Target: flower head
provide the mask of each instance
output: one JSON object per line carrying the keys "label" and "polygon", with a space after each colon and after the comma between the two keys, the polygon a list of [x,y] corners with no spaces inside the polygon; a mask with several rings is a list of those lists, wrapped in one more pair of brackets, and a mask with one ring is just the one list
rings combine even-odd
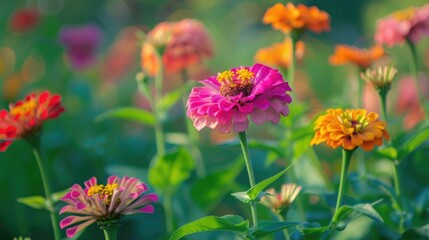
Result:
{"label": "flower head", "polygon": [[244,132],[248,127],[249,123],[248,116],[258,125],[268,121],[277,124],[281,115],[286,116],[289,112],[288,105],[292,100],[286,91],[291,91],[291,89],[280,73],[276,70],[261,64],[256,64],[250,67],[240,67],[231,69],[218,74],[201,81],[204,86],[192,88],[187,104],[187,114],[194,123],[195,127],[200,130],[204,127],[215,129],[223,133],[229,133],[233,128],[235,132]]}
{"label": "flower head", "polygon": [[375,37],[375,41],[379,44],[385,44],[391,47],[395,45],[402,44],[404,41],[409,40],[414,43],[418,42],[422,36],[429,36],[429,3],[423,6],[418,8],[412,7],[402,10],[395,12],[382,19],[378,20],[376,30]]}
{"label": "flower head", "polygon": [[358,48],[342,44],[335,47],[335,54],[331,55],[329,60],[332,65],[342,65],[347,63],[351,63],[356,65],[361,69],[365,69],[369,67],[376,61],[383,57],[385,53],[384,49],[380,46],[374,46],[369,49]]}
{"label": "flower head", "polygon": [[9,26],[11,30],[18,33],[22,33],[27,32],[32,30],[37,26],[40,21],[41,18],[40,13],[35,7],[30,7],[32,8],[22,8],[17,10],[12,14],[10,19],[9,22]]}
{"label": "flower head", "polygon": [[358,147],[362,147],[365,151],[369,151],[373,149],[375,145],[380,146],[383,144],[383,137],[388,140],[391,138],[386,130],[386,124],[384,121],[378,120],[378,114],[372,112],[368,114],[365,109],[328,109],[327,114],[319,116],[319,117],[316,121],[314,129],[315,131],[315,135],[311,141],[311,145],[326,142],[329,147],[336,148],[341,146],[347,150],[352,150]]}
{"label": "flower head", "polygon": [[[116,176],[110,176],[106,185],[98,184],[95,176],[85,182],[85,190],[78,184],[73,185],[70,190],[61,200],[69,204],[60,209],[60,214],[65,213],[70,213],[74,215],[65,217],[60,223],[61,229],[69,227],[66,231],[67,236],[70,238],[91,224],[97,222],[101,228],[111,229],[118,228],[121,223],[122,216],[125,215],[140,213],[154,213],[154,207],[150,204],[158,201],[158,196],[152,193],[143,195],[148,189],[146,185],[136,178],[130,177],[126,177],[120,178]],[[68,226],[80,223],[72,227]]]}
{"label": "flower head", "polygon": [[43,122],[49,119],[57,118],[64,110],[63,106],[61,104],[61,96],[56,94],[52,94],[48,91],[45,91],[39,94],[31,94],[25,97],[25,99],[9,105],[9,111],[4,109],[0,110],[0,151],[5,151],[10,144],[15,140],[20,139],[25,139],[39,132],[42,126]]}
{"label": "flower head", "polygon": [[283,213],[287,212],[287,211],[289,207],[298,195],[302,188],[302,187],[295,184],[282,184],[280,193],[276,193],[275,189],[271,188],[265,191],[270,195],[264,195],[261,199],[261,204],[262,204],[271,209],[274,213],[283,215]]}
{"label": "flower head", "polygon": [[[255,56],[255,62],[266,64],[270,66],[283,68],[287,69],[289,67],[291,60],[291,56],[292,46],[290,38],[286,38],[282,43],[275,43],[274,45],[264,48],[259,49]],[[296,45],[295,55],[298,59],[303,57],[305,46],[302,41],[298,41]]]}
{"label": "flower head", "polygon": [[300,4],[296,6],[292,3],[288,3],[285,5],[278,3],[266,11],[263,17],[263,24],[271,24],[275,30],[279,30],[286,34],[287,34],[293,31],[302,31],[307,29],[317,33],[330,30],[330,24],[329,15],[325,12],[320,10],[314,6],[310,7]]}
{"label": "flower head", "polygon": [[393,67],[389,67],[385,66],[383,67],[379,67],[376,69],[369,69],[369,68],[363,73],[361,73],[361,78],[364,80],[372,83],[376,89],[385,88],[390,88],[391,82],[392,84],[393,79],[397,72],[397,69]]}
{"label": "flower head", "polygon": [[154,76],[150,70],[153,70],[153,66],[157,65],[153,50],[148,48],[148,44],[154,46],[151,48],[162,49],[159,52],[161,56],[163,64],[167,73],[176,73],[181,71],[192,65],[201,63],[204,58],[210,58],[213,54],[212,41],[204,25],[199,21],[192,19],[185,19],[178,22],[163,22],[157,25],[152,31],[148,33],[147,39],[143,45],[141,53],[141,65],[144,70],[149,70],[148,74]]}
{"label": "flower head", "polygon": [[101,42],[102,37],[102,33],[98,26],[94,25],[83,25],[85,26],[67,27],[63,27],[60,32],[59,40],[66,49],[67,55],[70,61],[72,67],[77,70],[82,70],[86,68],[92,64],[96,59],[96,52]]}

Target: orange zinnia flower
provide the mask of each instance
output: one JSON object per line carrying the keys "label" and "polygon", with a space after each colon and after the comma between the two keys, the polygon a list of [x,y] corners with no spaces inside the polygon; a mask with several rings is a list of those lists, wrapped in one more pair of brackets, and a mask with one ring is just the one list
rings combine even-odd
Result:
{"label": "orange zinnia flower", "polygon": [[376,61],[383,57],[385,54],[383,47],[379,46],[374,46],[369,49],[358,48],[343,44],[335,46],[335,53],[329,57],[330,64],[335,65],[342,65],[348,63],[354,64],[360,68],[365,69],[369,67]]}
{"label": "orange zinnia flower", "polygon": [[[268,47],[259,49],[255,56],[255,62],[266,64],[275,67],[288,68],[290,64],[291,60],[291,47],[292,47],[290,38],[286,38],[282,43],[276,43]],[[296,45],[295,55],[298,59],[303,57],[305,46],[302,41],[298,41]]]}
{"label": "orange zinnia flower", "polygon": [[388,140],[391,138],[386,130],[386,124],[384,121],[378,120],[378,114],[372,112],[368,114],[366,109],[328,109],[326,114],[321,116],[316,120],[315,127],[315,136],[311,141],[311,145],[318,144],[324,142],[326,142],[329,147],[336,148],[341,146],[347,150],[352,150],[358,147],[362,147],[365,151],[369,151],[373,149],[375,145],[380,146],[383,144],[383,137]]}
{"label": "orange zinnia flower", "polygon": [[307,29],[317,33],[330,30],[330,21],[329,16],[326,12],[319,10],[316,6],[308,7],[299,3],[296,7],[292,2],[285,5],[278,3],[266,11],[263,17],[263,23],[267,24],[271,24],[275,30],[279,30],[286,34],[287,34],[295,30],[301,31]]}
{"label": "orange zinnia flower", "polygon": [[157,58],[157,54],[155,48],[152,44],[148,42],[144,42],[141,49],[141,66],[145,73],[152,77],[156,76],[158,72],[160,67]]}

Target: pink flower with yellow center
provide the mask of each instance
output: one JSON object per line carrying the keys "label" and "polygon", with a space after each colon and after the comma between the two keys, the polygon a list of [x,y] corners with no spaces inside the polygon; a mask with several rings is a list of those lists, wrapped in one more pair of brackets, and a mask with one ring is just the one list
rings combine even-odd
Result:
{"label": "pink flower with yellow center", "polygon": [[0,110],[0,151],[4,152],[13,141],[19,139],[24,139],[39,132],[44,121],[56,118],[65,110],[61,104],[61,96],[56,94],[52,94],[48,91],[45,91],[39,94],[31,94],[25,97],[25,99],[9,106],[10,112],[5,109]]}
{"label": "pink flower with yellow center", "polygon": [[428,4],[418,8],[412,7],[404,10],[398,11],[378,21],[377,24],[375,36],[375,41],[379,44],[385,44],[391,47],[398,44],[402,44],[404,41],[409,40],[414,43],[418,42],[422,36],[429,36],[429,4]]}
{"label": "pink flower with yellow center", "polygon": [[281,74],[276,70],[261,64],[256,64],[250,67],[240,67],[231,69],[210,77],[200,82],[205,86],[192,88],[187,104],[187,114],[193,122],[197,130],[207,127],[223,133],[230,133],[232,129],[236,132],[243,132],[249,127],[249,116],[252,121],[258,125],[268,121],[274,124],[278,123],[281,115],[286,116],[289,112],[288,104],[293,100],[286,92],[291,90],[289,84],[285,82]]}
{"label": "pink flower with yellow center", "polygon": [[[68,227],[66,230],[67,237],[71,238],[76,234],[95,222],[103,229],[114,229],[120,227],[122,216],[139,213],[154,213],[154,207],[150,204],[158,201],[158,196],[152,193],[143,195],[148,189],[146,185],[136,178],[126,176],[122,178],[115,176],[110,176],[106,185],[101,184],[97,184],[97,179],[94,177],[85,182],[85,190],[78,184],[73,185],[70,190],[61,200],[69,204],[60,209],[60,214],[65,213],[71,213],[72,215],[65,218],[60,222],[61,229]],[[77,223],[80,223],[72,227],[69,227]]]}
{"label": "pink flower with yellow center", "polygon": [[264,195],[261,199],[261,204],[271,209],[274,213],[284,215],[282,214],[286,213],[292,203],[298,195],[302,188],[302,187],[295,184],[284,184],[281,186],[281,190],[278,194],[273,187],[265,191],[270,195]]}

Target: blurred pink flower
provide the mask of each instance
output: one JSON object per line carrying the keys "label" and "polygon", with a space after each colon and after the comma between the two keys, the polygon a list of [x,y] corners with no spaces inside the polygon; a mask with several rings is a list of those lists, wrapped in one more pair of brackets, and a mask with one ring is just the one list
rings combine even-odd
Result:
{"label": "blurred pink flower", "polygon": [[39,12],[36,7],[32,7],[28,8],[22,8],[15,11],[11,16],[9,20],[9,28],[13,31],[19,33],[27,32],[32,30],[39,24],[41,17]]}
{"label": "blurred pink flower", "polygon": [[59,39],[61,43],[66,49],[67,55],[72,67],[76,70],[83,70],[95,62],[96,58],[96,53],[101,41],[102,37],[102,33],[98,26],[90,24],[89,25],[79,26],[71,26],[63,27],[60,32]]}
{"label": "blurred pink flower", "polygon": [[288,210],[290,206],[300,192],[302,188],[301,186],[291,183],[281,185],[281,190],[278,194],[273,187],[265,191],[268,195],[264,195],[261,199],[261,204],[271,209],[273,213],[284,215]]}
{"label": "blurred pink flower", "polygon": [[402,44],[404,41],[409,40],[414,43],[418,42],[421,37],[429,35],[429,3],[419,8],[411,7],[407,9],[395,12],[388,16],[382,19],[378,20],[376,30],[375,37],[375,41],[379,44],[385,44],[391,47],[398,44]]}
{"label": "blurred pink flower", "polygon": [[67,237],[71,238],[77,233],[81,231],[96,221],[101,228],[108,227],[120,227],[122,216],[139,213],[154,213],[154,207],[150,204],[158,201],[158,196],[152,193],[143,195],[148,189],[146,185],[136,178],[126,176],[122,178],[115,176],[110,176],[106,185],[101,184],[97,184],[97,179],[94,177],[85,182],[85,190],[78,184],[74,184],[69,191],[61,200],[69,204],[60,209],[60,214],[65,213],[71,213],[77,215],[72,215],[65,218],[60,222],[61,229],[77,223],[80,223],[66,230]]}
{"label": "blurred pink flower", "polygon": [[187,114],[193,122],[197,130],[207,127],[223,133],[230,133],[233,128],[235,132],[243,132],[248,128],[249,124],[248,116],[250,115],[251,120],[259,125],[270,120],[274,125],[278,123],[280,119],[280,115],[286,116],[289,112],[288,104],[293,100],[286,92],[291,90],[289,85],[278,71],[262,64],[256,64],[250,67],[240,67],[225,71],[201,81],[204,87],[194,87],[191,92],[187,104]]}

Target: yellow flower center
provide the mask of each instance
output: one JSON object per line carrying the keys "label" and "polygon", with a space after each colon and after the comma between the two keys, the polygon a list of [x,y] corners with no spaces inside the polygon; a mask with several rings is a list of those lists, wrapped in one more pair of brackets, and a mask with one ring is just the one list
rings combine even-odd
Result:
{"label": "yellow flower center", "polygon": [[225,71],[217,74],[216,80],[221,84],[220,91],[222,95],[226,97],[231,96],[235,96],[243,92],[243,96],[245,97],[250,95],[253,88],[252,80],[254,77],[254,73],[245,68],[240,68],[234,72],[230,70]]}
{"label": "yellow flower center", "polygon": [[30,112],[33,112],[37,107],[37,101],[34,99],[30,99],[32,100],[27,101],[22,104],[18,106],[11,108],[10,112],[12,116],[16,116],[19,115],[21,119],[22,118]]}
{"label": "yellow flower center", "polygon": [[352,114],[348,112],[344,112],[340,114],[340,120],[346,128],[352,128],[354,129],[353,133],[360,133],[364,132],[369,123],[365,116],[366,115],[358,115],[354,120]]}
{"label": "yellow flower center", "polygon": [[112,194],[113,196],[114,189],[118,188],[118,184],[114,183],[115,184],[107,184],[105,187],[103,184],[95,185],[88,189],[87,196],[90,197],[96,194],[99,194],[100,197],[105,199],[106,204],[109,205],[111,200]]}
{"label": "yellow flower center", "polygon": [[415,8],[411,7],[400,11],[398,11],[394,12],[393,15],[397,20],[401,21],[405,21],[410,19],[414,16],[416,11]]}

